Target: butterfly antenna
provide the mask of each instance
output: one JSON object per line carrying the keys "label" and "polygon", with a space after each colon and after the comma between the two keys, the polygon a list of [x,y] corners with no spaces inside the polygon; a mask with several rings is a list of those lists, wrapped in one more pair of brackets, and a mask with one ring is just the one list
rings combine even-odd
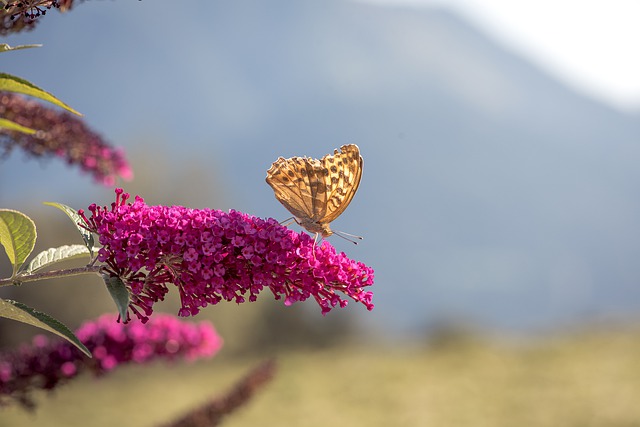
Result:
{"label": "butterfly antenna", "polygon": [[356,245],[359,243],[354,239],[360,240],[363,240],[363,237],[344,232],[338,231],[334,231],[334,234]]}

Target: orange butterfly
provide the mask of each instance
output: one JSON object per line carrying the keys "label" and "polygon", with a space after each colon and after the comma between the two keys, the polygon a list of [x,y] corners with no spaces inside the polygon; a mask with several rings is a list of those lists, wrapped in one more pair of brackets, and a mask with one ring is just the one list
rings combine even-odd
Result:
{"label": "orange butterfly", "polygon": [[[359,186],[363,167],[363,161],[357,145],[351,144],[341,146],[339,153],[336,148],[333,155],[327,154],[320,160],[304,157],[294,157],[287,159],[280,157],[275,161],[267,172],[266,181],[273,189],[276,197],[293,216],[295,221],[308,231],[325,238],[334,234],[329,225],[334,220],[344,211],[353,198]],[[346,235],[361,239],[359,236]],[[335,233],[339,235],[347,233]]]}

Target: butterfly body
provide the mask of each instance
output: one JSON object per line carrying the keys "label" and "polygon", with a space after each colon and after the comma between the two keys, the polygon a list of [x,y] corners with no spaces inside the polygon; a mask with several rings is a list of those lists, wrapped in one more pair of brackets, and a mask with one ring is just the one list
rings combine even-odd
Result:
{"label": "butterfly body", "polygon": [[273,188],[276,197],[294,217],[297,223],[308,231],[326,237],[333,234],[329,224],[343,212],[351,201],[358,188],[362,174],[363,160],[356,145],[350,144],[341,146],[340,151],[335,150],[333,155],[328,154],[319,160],[305,157],[278,158],[267,172],[266,182]]}

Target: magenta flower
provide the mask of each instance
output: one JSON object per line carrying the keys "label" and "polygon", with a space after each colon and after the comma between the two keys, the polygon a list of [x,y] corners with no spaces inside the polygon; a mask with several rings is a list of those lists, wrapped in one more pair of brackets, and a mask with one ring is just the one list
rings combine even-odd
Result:
{"label": "magenta flower", "polygon": [[15,399],[27,406],[34,405],[28,395],[30,391],[37,388],[49,390],[74,377],[84,370],[91,370],[97,375],[102,375],[125,363],[143,364],[158,359],[184,359],[190,361],[214,356],[222,345],[222,340],[208,321],[197,324],[184,322],[170,315],[158,314],[147,323],[133,322],[127,324],[119,323],[116,315],[108,314],[102,316],[95,321],[85,323],[76,331],[76,335],[91,352],[94,358],[89,359],[70,343],[60,339],[51,342],[43,335],[36,336],[30,345],[25,345],[15,351],[0,354],[0,404],[5,403],[10,399]]}
{"label": "magenta flower", "polygon": [[104,271],[123,280],[131,295],[130,310],[143,321],[153,313],[153,303],[163,299],[168,290],[167,284],[172,283],[178,287],[182,304],[179,316],[196,315],[202,307],[225,300],[243,303],[247,294],[249,301],[255,301],[259,292],[267,287],[278,300],[284,295],[286,306],[313,296],[324,315],[337,305],[344,307],[348,303],[338,292],[364,304],[369,310],[373,309],[372,292],[362,290],[373,284],[373,270],[362,263],[351,260],[343,253],[336,253],[335,248],[325,241],[318,246],[307,233],[297,233],[281,225],[274,219],[262,219],[235,211],[225,212],[209,209],[191,209],[180,206],[149,206],[138,196],[133,203],[126,203],[130,195],[117,188],[115,201],[110,208],[93,205],[89,207],[90,217],[79,211],[91,232],[98,233],[101,246],[97,259],[105,264]]}
{"label": "magenta flower", "polygon": [[99,135],[89,129],[82,120],[66,112],[47,107],[38,102],[13,93],[0,92],[0,117],[10,120],[27,127],[38,130],[37,134],[31,135],[5,129],[0,129],[0,147],[4,147],[5,154],[10,152],[16,146],[35,157],[59,157],[65,160],[69,165],[77,165],[84,171],[92,174],[95,180],[107,186],[114,185],[117,175],[127,180],[132,178],[132,171],[121,150],[113,147],[102,139]]}

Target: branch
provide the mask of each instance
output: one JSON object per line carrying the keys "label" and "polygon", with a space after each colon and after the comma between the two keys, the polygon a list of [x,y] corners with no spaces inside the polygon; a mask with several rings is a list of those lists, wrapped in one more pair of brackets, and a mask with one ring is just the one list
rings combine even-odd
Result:
{"label": "branch", "polygon": [[264,362],[255,368],[243,378],[229,391],[223,396],[213,399],[179,419],[168,424],[164,427],[207,427],[219,425],[223,417],[230,414],[249,401],[254,397],[255,393],[273,378],[276,369],[276,365],[275,361],[271,359]]}
{"label": "branch", "polygon": [[31,274],[19,275],[17,277],[13,278],[0,279],[0,286],[19,285],[23,283],[47,279],[69,277],[92,273],[95,274],[99,274],[102,266],[96,265],[89,265],[83,267],[68,269],[50,271]]}

